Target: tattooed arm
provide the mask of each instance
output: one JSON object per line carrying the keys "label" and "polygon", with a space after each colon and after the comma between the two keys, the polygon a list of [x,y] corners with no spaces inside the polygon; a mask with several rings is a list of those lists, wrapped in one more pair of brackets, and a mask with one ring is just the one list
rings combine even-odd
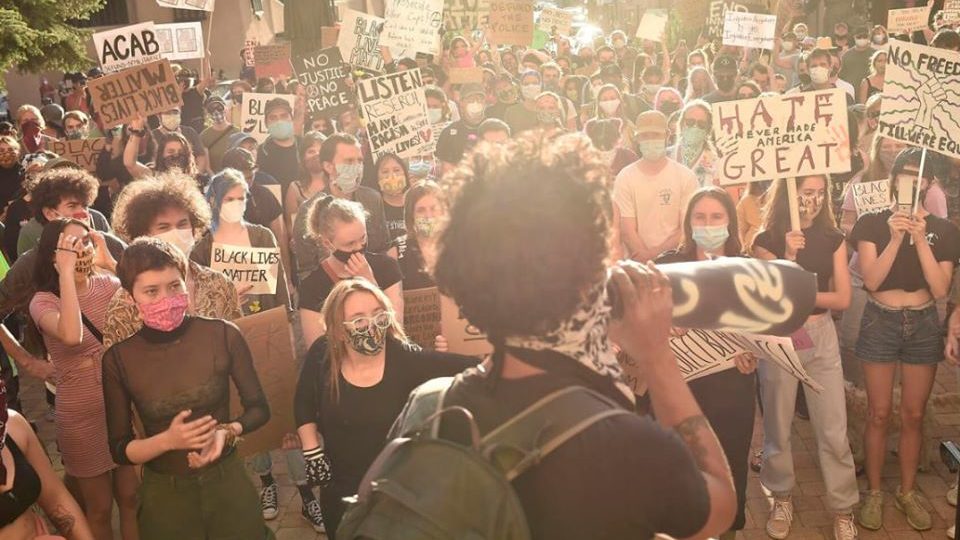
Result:
{"label": "tattooed arm", "polygon": [[17,413],[10,411],[9,433],[23,450],[30,464],[35,470],[40,479],[41,489],[39,504],[60,534],[70,540],[94,540],[93,535],[79,506],[54,471],[40,442],[25,419]]}

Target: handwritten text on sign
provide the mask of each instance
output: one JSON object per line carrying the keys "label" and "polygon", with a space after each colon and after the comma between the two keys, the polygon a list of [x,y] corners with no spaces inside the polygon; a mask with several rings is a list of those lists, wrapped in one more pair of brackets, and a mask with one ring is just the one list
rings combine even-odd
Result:
{"label": "handwritten text on sign", "polygon": [[844,91],[837,89],[826,90],[713,104],[713,131],[722,155],[719,171],[721,185],[725,185],[797,176],[849,172],[851,166],[849,152],[842,151],[849,142],[843,138],[841,126],[847,127],[847,112]]}
{"label": "handwritten text on sign", "polygon": [[884,136],[960,158],[960,138],[956,137],[960,129],[960,53],[899,41],[890,42],[878,131]]}
{"label": "handwritten text on sign", "polygon": [[283,94],[245,93],[243,95],[241,105],[241,130],[255,139],[262,144],[269,136],[265,118],[265,108],[268,101],[277,98],[281,98],[287,101],[290,105],[292,110],[294,106],[295,96]]}
{"label": "handwritten text on sign", "polygon": [[249,294],[276,294],[280,257],[279,248],[258,248],[214,243],[212,250],[211,269],[222,273],[240,289],[250,286]]}
{"label": "handwritten text on sign", "polygon": [[292,75],[292,70],[290,62],[291,56],[291,45],[288,43],[264,45],[254,47],[255,69],[257,77],[283,77]]}
{"label": "handwritten text on sign", "polygon": [[159,45],[154,32],[154,23],[151,21],[96,33],[93,34],[93,42],[98,56],[98,60],[104,72],[111,73],[133,66],[155,61],[161,58]]}
{"label": "handwritten text on sign", "polygon": [[888,11],[888,27],[887,29],[890,34],[907,34],[927,28],[931,6],[918,7],[899,9],[892,9]]}
{"label": "handwritten text on sign", "polygon": [[533,3],[528,0],[491,0],[490,7],[489,28],[487,32],[487,37],[492,43],[528,46],[532,43],[534,26],[533,15]]}
{"label": "handwritten text on sign", "polygon": [[204,58],[204,43],[201,22],[197,22],[162,24],[156,25],[154,29],[162,56],[172,61],[177,60]]}
{"label": "handwritten text on sign", "polygon": [[47,146],[50,151],[79,165],[87,171],[92,172],[96,170],[98,158],[101,152],[106,146],[106,138],[101,137],[99,138],[93,138],[72,140],[68,139],[51,141]]}
{"label": "handwritten text on sign", "polygon": [[428,126],[425,95],[419,68],[359,81],[357,85],[364,116],[367,120],[367,132],[374,160],[387,153],[395,153],[402,157],[408,157],[419,154],[425,142],[421,131]]}
{"label": "handwritten text on sign", "polygon": [[887,180],[879,180],[881,181],[851,183],[848,188],[852,190],[858,217],[864,214],[880,212],[889,208],[891,203],[889,187],[891,183]]}
{"label": "handwritten text on sign", "polygon": [[445,0],[444,7],[444,26],[447,31],[461,31],[468,32],[479,26],[487,26],[489,19],[489,12],[490,0]]}
{"label": "handwritten text on sign", "polygon": [[384,62],[380,49],[380,38],[385,19],[348,9],[344,13],[337,44],[341,51],[344,61],[351,65],[375,71],[382,71]]}
{"label": "handwritten text on sign", "polygon": [[438,54],[440,50],[440,27],[442,22],[443,0],[389,0],[385,12],[386,22],[380,40],[381,44],[397,50],[406,50],[408,54],[419,52],[427,54]]}
{"label": "handwritten text on sign", "polygon": [[147,116],[160,113],[180,107],[182,101],[180,89],[167,59],[132,67],[121,72],[90,80],[88,84],[94,107],[99,113],[105,130],[128,122],[140,114]]}
{"label": "handwritten text on sign", "polygon": [[441,334],[441,296],[436,286],[422,289],[404,290],[404,328],[408,337],[423,348],[434,349],[435,337]]}
{"label": "handwritten text on sign", "polygon": [[293,63],[297,78],[305,89],[307,107],[310,113],[318,113],[337,114],[351,107],[351,99],[348,85],[346,80],[348,76],[347,67],[343,64],[340,50],[336,47],[331,47],[316,52],[295,58]]}
{"label": "handwritten text on sign", "polygon": [[572,32],[573,14],[572,12],[552,7],[547,7],[542,10],[538,23],[538,27],[542,30],[550,33],[554,32],[559,35],[569,36]]}
{"label": "handwritten text on sign", "polygon": [[731,11],[727,11],[725,15],[722,44],[730,46],[747,47],[753,48],[768,49],[773,49],[777,18],[775,15],[769,15]]}

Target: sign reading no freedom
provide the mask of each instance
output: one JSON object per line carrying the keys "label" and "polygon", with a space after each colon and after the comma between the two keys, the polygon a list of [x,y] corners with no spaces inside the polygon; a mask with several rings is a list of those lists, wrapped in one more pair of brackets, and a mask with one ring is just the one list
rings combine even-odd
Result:
{"label": "sign reading no freedom", "polygon": [[181,91],[167,59],[157,61],[129,68],[121,72],[95,79],[91,79],[88,83],[95,110],[99,112],[104,128],[108,129],[127,123],[139,114],[147,116],[164,112],[181,106]]}

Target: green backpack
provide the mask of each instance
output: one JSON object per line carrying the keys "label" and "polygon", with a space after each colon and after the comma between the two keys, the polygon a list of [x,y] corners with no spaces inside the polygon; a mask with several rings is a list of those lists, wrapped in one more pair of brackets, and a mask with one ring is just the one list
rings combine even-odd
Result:
{"label": "green backpack", "polygon": [[[520,502],[510,482],[564,443],[598,421],[618,414],[632,414],[605,396],[583,387],[568,387],[545,396],[482,438],[471,413],[463,407],[443,407],[446,391],[459,380],[458,376],[430,380],[414,390],[391,431],[396,436],[376,458],[360,484],[358,495],[347,499],[348,507],[335,536],[340,540],[426,540],[430,539],[485,540],[526,540],[530,538],[529,528]],[[456,413],[463,415],[469,423],[472,441],[469,447],[438,437],[441,417]]]}

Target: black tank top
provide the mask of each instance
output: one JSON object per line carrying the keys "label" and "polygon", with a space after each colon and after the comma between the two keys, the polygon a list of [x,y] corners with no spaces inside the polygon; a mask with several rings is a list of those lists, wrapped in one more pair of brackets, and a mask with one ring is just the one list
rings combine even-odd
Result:
{"label": "black tank top", "polygon": [[41,489],[40,480],[35,471],[12,437],[8,435],[6,439],[6,444],[9,448],[13,458],[14,482],[11,490],[0,494],[0,528],[12,523],[27,511],[39,498]]}

